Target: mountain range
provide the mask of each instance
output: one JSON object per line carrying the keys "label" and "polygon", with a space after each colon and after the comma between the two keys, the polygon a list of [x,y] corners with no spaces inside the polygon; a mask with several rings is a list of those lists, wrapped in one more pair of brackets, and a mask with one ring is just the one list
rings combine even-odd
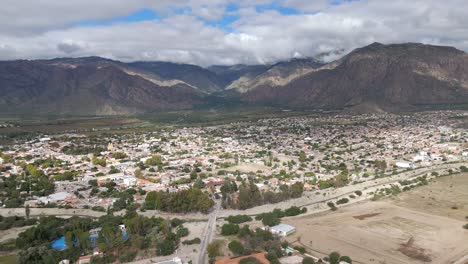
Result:
{"label": "mountain range", "polygon": [[306,109],[349,109],[362,112],[395,111],[440,105],[468,103],[468,54],[452,47],[427,45],[414,43],[384,45],[379,42],[354,50],[340,59],[326,63],[316,58],[297,58],[270,65],[242,65],[201,67],[194,65],[165,62],[137,62],[127,63],[98,57],[64,58],[45,60],[20,60],[0,62],[0,112],[7,114],[109,115],[142,113],[152,111],[199,108],[208,106],[213,103],[235,102],[244,105],[262,105]]}

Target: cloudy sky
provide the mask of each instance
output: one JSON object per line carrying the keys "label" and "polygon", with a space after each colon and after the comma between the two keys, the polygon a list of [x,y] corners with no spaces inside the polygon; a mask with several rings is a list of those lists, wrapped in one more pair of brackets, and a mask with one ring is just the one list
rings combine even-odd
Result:
{"label": "cloudy sky", "polygon": [[0,12],[0,60],[61,57],[100,56],[124,61],[147,60],[160,60],[198,64],[204,66],[215,64],[258,63],[268,63],[297,56],[313,56],[320,53],[343,49],[347,51],[376,41],[384,43],[419,42],[454,46],[463,50],[468,50],[468,4],[465,0],[262,0],[3,0]]}

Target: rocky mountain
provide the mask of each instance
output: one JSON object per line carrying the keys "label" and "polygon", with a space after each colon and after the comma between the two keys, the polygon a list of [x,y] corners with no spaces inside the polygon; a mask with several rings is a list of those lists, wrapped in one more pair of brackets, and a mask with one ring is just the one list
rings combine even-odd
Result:
{"label": "rocky mountain", "polygon": [[324,65],[322,63],[314,59],[290,59],[292,60],[277,63],[261,71],[252,71],[242,75],[225,88],[228,90],[233,90],[240,93],[244,93],[255,90],[256,88],[266,86],[270,87],[283,86],[295,79],[314,71]]}
{"label": "rocky mountain", "polygon": [[433,46],[413,43],[386,45],[375,43],[353,51],[341,59],[325,65],[293,78],[289,78],[288,82],[273,84],[265,82],[243,93],[239,92],[239,96],[246,102],[253,104],[264,104],[303,108],[362,108],[367,111],[411,109],[426,105],[438,105],[464,103],[468,103],[468,55],[464,52],[451,47]]}
{"label": "rocky mountain", "polygon": [[163,86],[137,75],[128,74],[121,63],[99,58],[82,58],[78,59],[59,59],[43,61],[14,61],[0,62],[0,112],[5,113],[45,114],[98,115],[104,115],[127,114],[158,110],[192,108],[202,102],[202,94],[188,85],[182,84],[174,84],[170,86]]}
{"label": "rocky mountain", "polygon": [[0,112],[5,113],[90,115],[128,114],[171,109],[186,109],[207,106],[233,104],[269,105],[296,108],[347,108],[364,112],[415,109],[422,106],[468,103],[468,55],[464,52],[451,47],[433,46],[413,43],[386,45],[375,43],[355,50],[338,60],[328,63],[310,58],[293,59],[270,65],[245,65],[200,67],[192,65],[163,62],[141,62],[125,63],[98,57],[62,58],[47,60],[21,60],[0,62]]}

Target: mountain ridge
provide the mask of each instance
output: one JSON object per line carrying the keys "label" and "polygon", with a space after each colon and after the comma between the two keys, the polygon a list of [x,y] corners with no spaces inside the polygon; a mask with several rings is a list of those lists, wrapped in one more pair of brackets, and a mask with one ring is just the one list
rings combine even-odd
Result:
{"label": "mountain ridge", "polygon": [[205,68],[195,65],[166,62],[133,62],[127,63],[99,57],[62,58],[33,60],[0,61],[0,110],[7,113],[75,114],[100,115],[131,114],[162,110],[191,109],[209,105],[219,99],[220,103],[231,101],[249,105],[270,105],[283,107],[312,109],[321,108],[348,108],[363,111],[397,111],[401,109],[416,108],[420,105],[430,105],[460,103],[468,103],[468,56],[465,52],[452,47],[414,43],[392,44],[373,43],[367,46],[356,49],[337,60],[327,63],[314,58],[294,58],[269,65],[250,65],[212,66]]}

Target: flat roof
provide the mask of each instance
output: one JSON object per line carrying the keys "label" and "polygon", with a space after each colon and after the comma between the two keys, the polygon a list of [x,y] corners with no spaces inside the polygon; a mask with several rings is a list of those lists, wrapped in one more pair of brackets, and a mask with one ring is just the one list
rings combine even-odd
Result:
{"label": "flat roof", "polygon": [[295,229],[295,227],[290,225],[284,224],[279,224],[277,225],[269,228],[276,231],[280,231],[286,233],[291,232],[289,231],[294,231]]}

